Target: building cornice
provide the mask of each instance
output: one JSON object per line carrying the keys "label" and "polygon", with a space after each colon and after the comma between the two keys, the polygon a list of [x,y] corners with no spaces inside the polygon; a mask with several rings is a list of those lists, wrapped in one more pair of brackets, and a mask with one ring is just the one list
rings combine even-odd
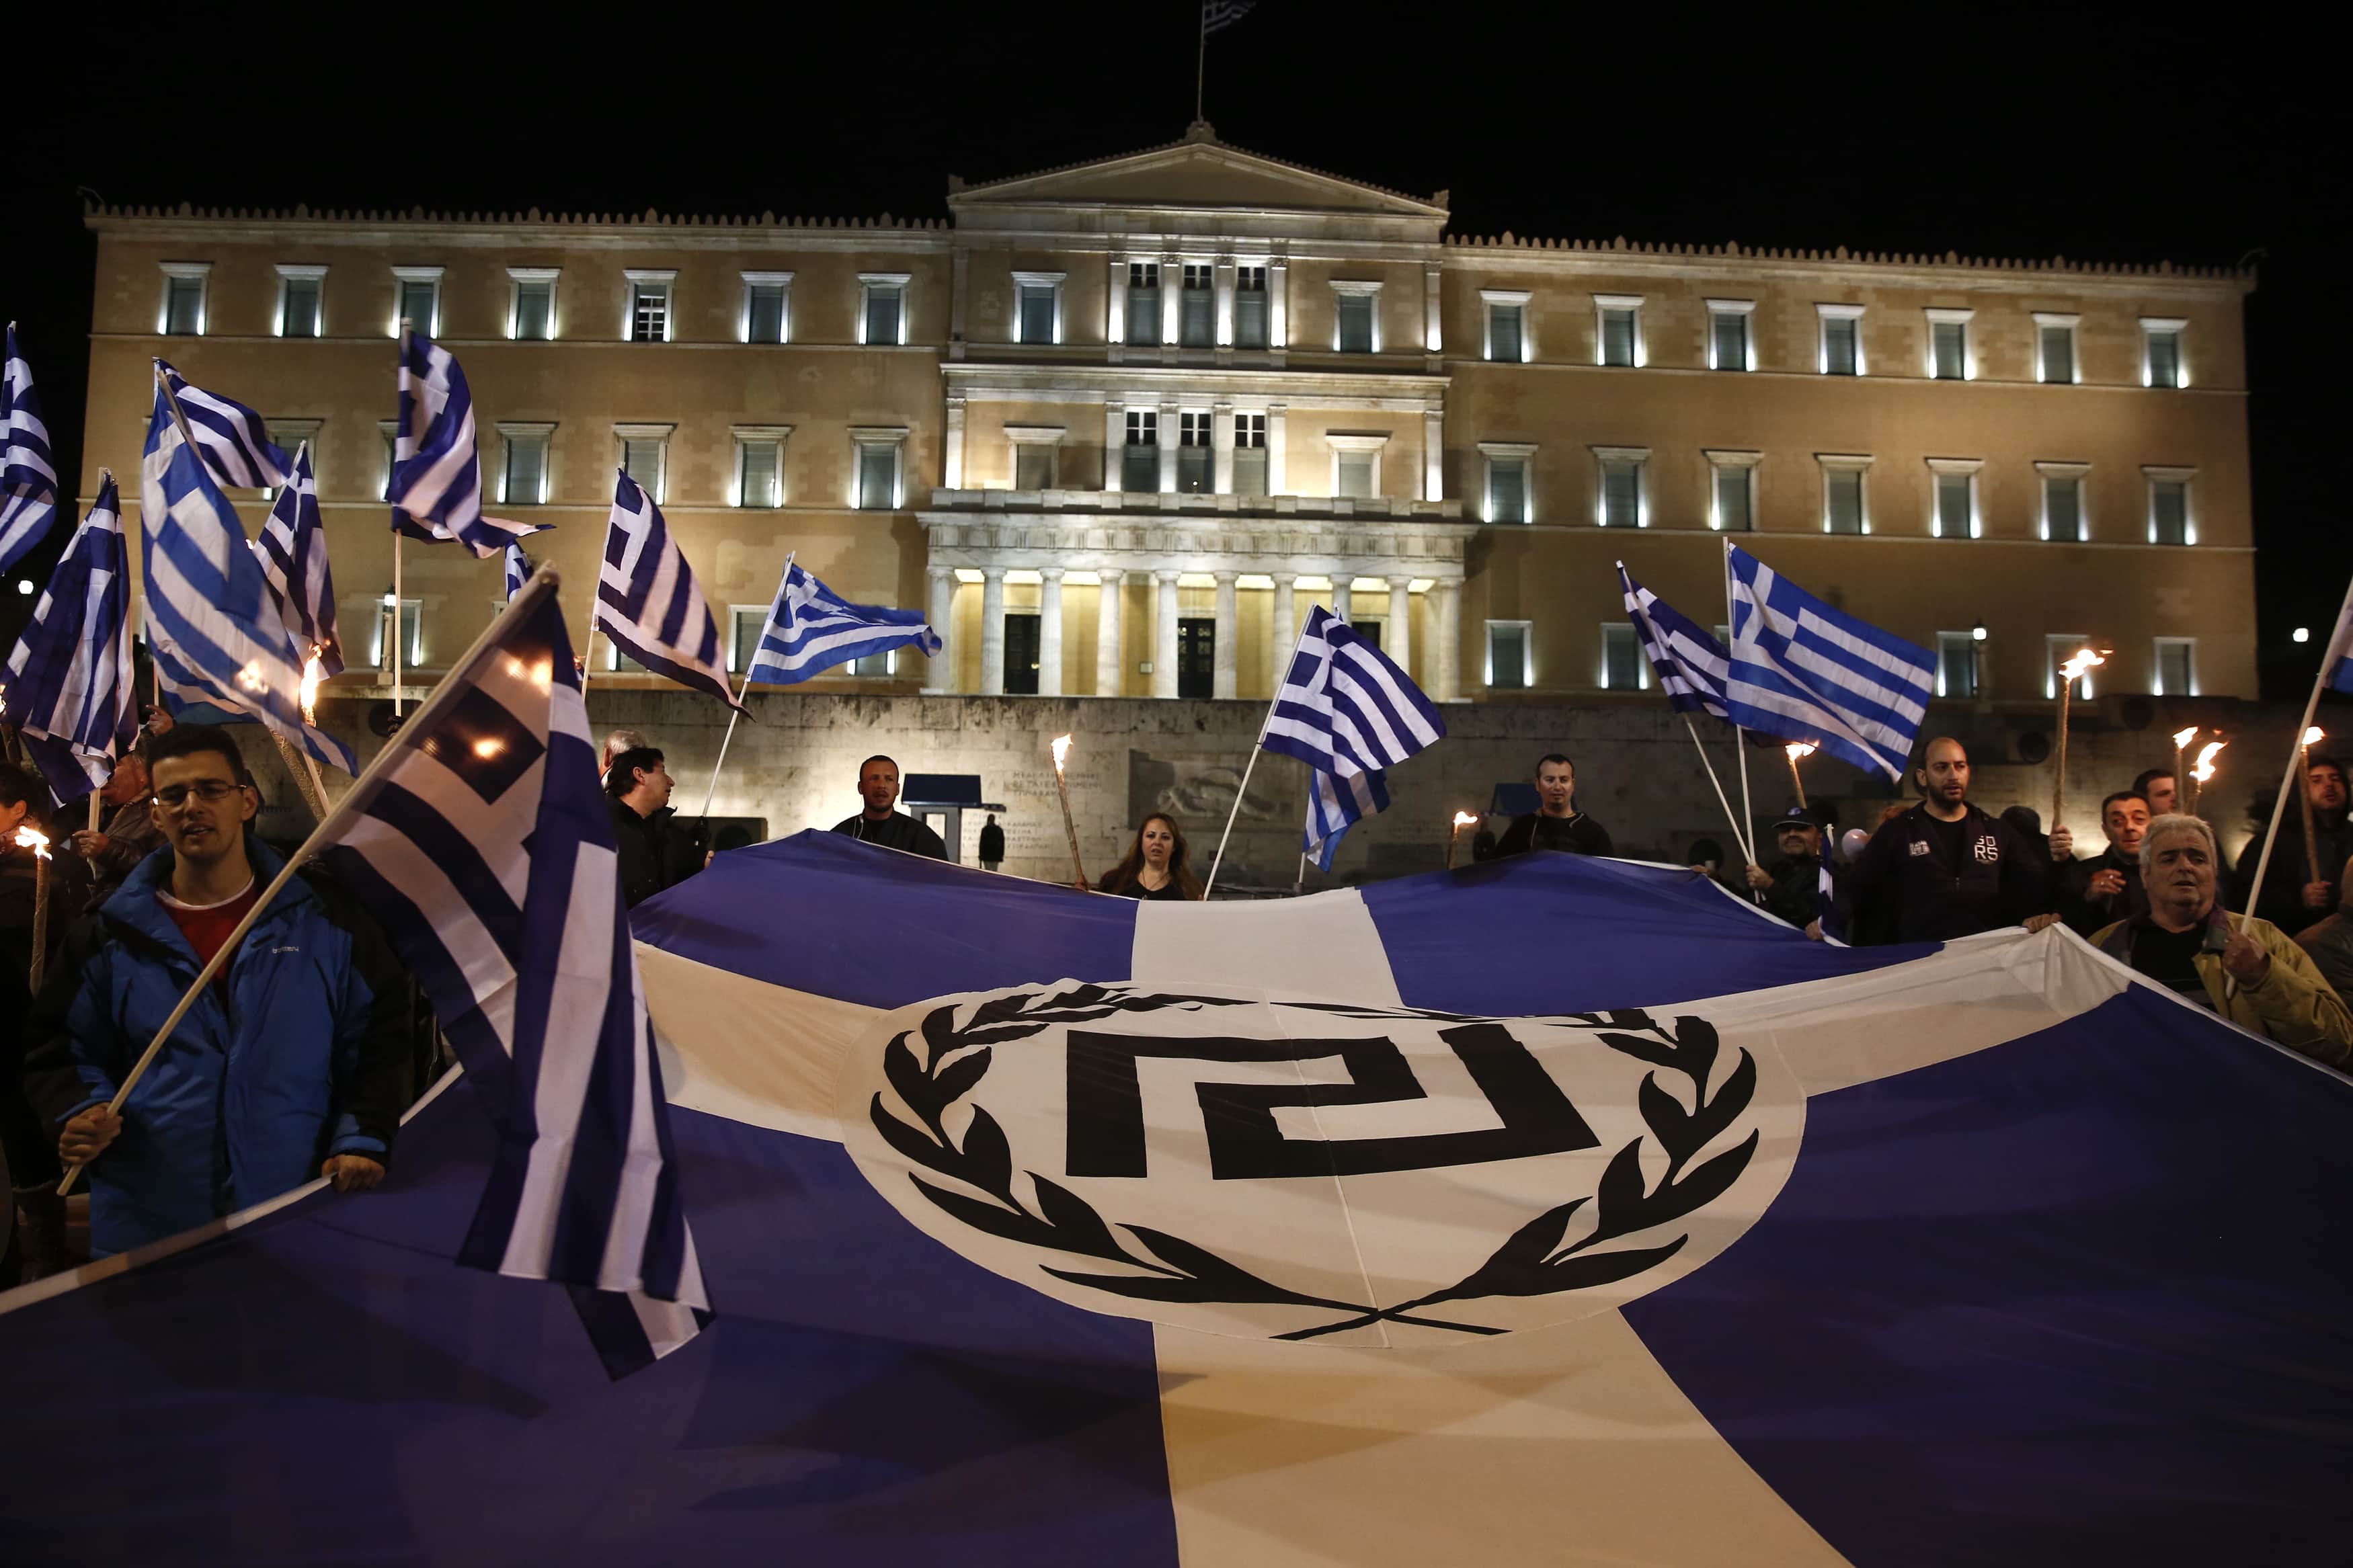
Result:
{"label": "building cornice", "polygon": [[1494,237],[1448,235],[1443,241],[1446,267],[1461,268],[1588,271],[1611,277],[1632,275],[1851,279],[1984,289],[2047,290],[2057,279],[2071,291],[2105,287],[2147,294],[2152,285],[2196,292],[2250,293],[2257,282],[2253,268],[2178,267],[2168,260],[2147,264],[1967,257],[1949,251],[1944,255],[1793,248],[1631,242],[1520,238],[1508,232]]}
{"label": "building cornice", "polygon": [[1212,395],[1314,406],[1328,399],[1353,407],[1393,407],[1410,410],[1441,406],[1451,379],[1448,375],[1402,372],[1340,372],[1186,365],[1165,366],[1090,363],[982,363],[966,361],[943,363],[941,372],[946,393],[976,400],[1100,401],[1108,394],[1127,393],[1161,396]]}

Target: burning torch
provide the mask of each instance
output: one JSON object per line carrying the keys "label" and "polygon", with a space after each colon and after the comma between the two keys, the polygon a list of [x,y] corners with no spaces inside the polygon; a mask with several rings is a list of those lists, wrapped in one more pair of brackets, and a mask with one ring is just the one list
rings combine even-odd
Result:
{"label": "burning torch", "polygon": [[2104,656],[2085,647],[2061,666],[2058,699],[2058,739],[2053,807],[2051,826],[2053,831],[2063,826],[2069,725],[2069,704],[2074,686],[2089,669],[2105,663]]}
{"label": "burning torch", "polygon": [[1073,742],[1073,737],[1067,733],[1053,740],[1050,746],[1075,877],[1082,887],[1089,885],[1081,858],[1078,840],[1067,791],[1066,760]]}

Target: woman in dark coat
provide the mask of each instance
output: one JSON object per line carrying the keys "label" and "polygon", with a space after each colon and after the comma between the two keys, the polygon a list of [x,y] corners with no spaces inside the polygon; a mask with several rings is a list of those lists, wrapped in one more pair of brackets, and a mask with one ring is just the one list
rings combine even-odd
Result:
{"label": "woman in dark coat", "polygon": [[1199,900],[1202,896],[1201,883],[1189,868],[1187,842],[1171,816],[1155,813],[1145,819],[1126,857],[1099,881],[1096,891],[1142,900]]}

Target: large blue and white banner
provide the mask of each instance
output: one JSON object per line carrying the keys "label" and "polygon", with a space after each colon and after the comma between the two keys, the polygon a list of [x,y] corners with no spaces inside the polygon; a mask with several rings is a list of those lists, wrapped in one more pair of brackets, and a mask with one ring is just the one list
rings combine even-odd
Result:
{"label": "large blue and white banner", "polygon": [[2353,1283],[2353,1084],[2135,977],[2061,930],[1852,951],[1809,942],[1683,869],[1545,855],[1292,900],[1208,905],[1114,900],[966,870],[813,833],[735,853],[635,912],[702,1269],[728,1315],[660,1364],[611,1385],[556,1302],[444,1260],[498,1152],[459,1083],[411,1118],[385,1190],[361,1198],[309,1191],[166,1248],[0,1297],[1,1522],[15,1561],[308,1562],[366,1552],[400,1561],[633,1563],[892,1564],[1356,1565],[2178,1563],[2328,1562],[2353,1529],[2338,1436],[2353,1426],[2340,1322]]}

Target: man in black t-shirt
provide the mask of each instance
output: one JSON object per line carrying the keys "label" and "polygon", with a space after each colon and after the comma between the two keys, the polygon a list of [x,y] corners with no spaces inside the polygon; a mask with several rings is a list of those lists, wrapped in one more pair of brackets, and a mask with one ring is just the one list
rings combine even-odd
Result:
{"label": "man in black t-shirt", "polygon": [[1574,808],[1575,772],[1573,762],[1564,755],[1556,753],[1545,755],[1537,764],[1535,781],[1541,802],[1539,812],[1516,816],[1495,845],[1491,859],[1541,850],[1608,857],[1614,853],[1609,835],[1596,820]]}
{"label": "man in black t-shirt", "polygon": [[1847,928],[1855,941],[1935,942],[2018,924],[2037,931],[2060,918],[2045,910],[2045,868],[2041,857],[2014,828],[1968,802],[1970,765],[1960,742],[1941,737],[1930,742],[1914,775],[1922,804],[1888,820],[1876,831],[1839,891]]}
{"label": "man in black t-shirt", "polygon": [[944,842],[930,827],[912,816],[893,811],[900,791],[900,771],[893,758],[879,754],[861,763],[859,788],[865,804],[864,811],[836,825],[831,831],[857,837],[860,841],[944,861],[949,858]]}

